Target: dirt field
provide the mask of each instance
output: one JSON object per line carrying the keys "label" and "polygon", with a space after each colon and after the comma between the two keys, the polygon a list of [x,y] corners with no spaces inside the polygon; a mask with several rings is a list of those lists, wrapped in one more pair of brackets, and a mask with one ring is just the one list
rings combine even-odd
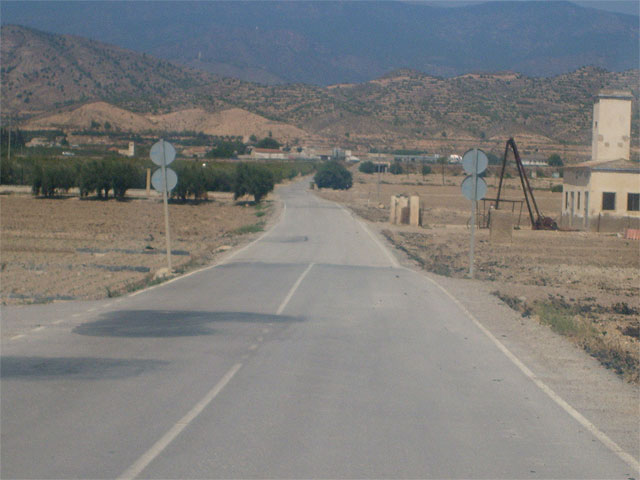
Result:
{"label": "dirt field", "polygon": [[[81,200],[77,197],[52,199],[34,198],[25,190],[4,188],[0,199],[2,304],[24,304],[76,299],[94,299],[114,296],[141,288],[155,281],[153,276],[167,266],[163,205],[159,196],[150,199],[140,196],[140,191],[127,201]],[[246,234],[260,230],[275,208],[269,198],[261,207],[236,205],[230,193],[210,193],[208,202],[197,204],[169,204],[172,245],[172,267],[178,273],[210,262],[216,255],[243,240]]]}
{"label": "dirt field", "polygon": [[[477,230],[475,250],[475,271],[477,280],[491,283],[494,294],[526,317],[531,317],[548,324],[555,330],[571,337],[593,355],[631,381],[638,382],[640,349],[638,334],[640,326],[640,246],[637,241],[626,240],[615,234],[601,234],[581,232],[531,231],[527,211],[524,205],[520,224],[522,228],[513,232],[513,243],[504,245],[490,244],[488,229]],[[440,275],[461,278],[468,275],[469,265],[470,232],[467,225],[471,212],[471,203],[461,194],[460,186],[463,176],[446,177],[444,186],[439,172],[427,176],[382,174],[378,184],[378,176],[354,172],[354,187],[346,192],[321,190],[320,195],[347,205],[362,217],[373,222],[390,241],[425,269]],[[393,226],[388,223],[390,195],[400,193],[419,194],[423,208],[423,227]],[[531,182],[542,215],[559,218],[562,193],[552,193],[549,185],[560,180],[536,179]],[[505,192],[506,199],[523,199],[519,179],[508,179]],[[497,181],[493,176],[487,182],[490,186],[487,197],[495,197]]]}

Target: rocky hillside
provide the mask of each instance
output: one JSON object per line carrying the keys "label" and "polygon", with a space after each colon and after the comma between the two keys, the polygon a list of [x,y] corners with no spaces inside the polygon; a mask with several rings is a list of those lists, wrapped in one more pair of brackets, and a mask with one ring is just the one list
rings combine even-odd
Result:
{"label": "rocky hillside", "polygon": [[1,28],[1,65],[3,114],[8,111],[29,113],[45,111],[94,99],[100,99],[136,110],[152,111],[161,108],[171,108],[181,105],[191,105],[195,102],[194,91],[213,81],[211,76],[142,54],[136,53],[80,37],[51,34],[23,27],[7,25]]}
{"label": "rocky hillside", "polygon": [[[147,115],[140,125],[125,121],[126,115],[111,123],[124,130],[146,130],[149,115],[164,115],[196,108],[201,112],[214,113],[237,108],[345,146],[416,145],[424,138],[464,138],[486,139],[517,134],[544,137],[556,143],[590,144],[593,96],[602,88],[628,88],[639,98],[639,70],[613,73],[594,67],[585,67],[571,73],[549,78],[534,78],[512,72],[469,74],[451,78],[436,77],[409,70],[399,70],[369,82],[321,87],[301,84],[261,85],[184,68],[168,62],[78,37],[54,35],[16,26],[3,26],[2,30],[1,61],[3,115],[11,114],[23,119],[48,117],[54,113],[65,115],[82,105],[102,101],[128,111]],[[207,121],[175,121],[171,130],[199,128]],[[632,137],[638,139],[637,113],[634,117]]]}

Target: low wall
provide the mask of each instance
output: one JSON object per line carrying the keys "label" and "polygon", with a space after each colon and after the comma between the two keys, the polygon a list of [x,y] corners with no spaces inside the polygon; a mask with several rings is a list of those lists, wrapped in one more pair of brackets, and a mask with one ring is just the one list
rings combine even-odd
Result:
{"label": "low wall", "polygon": [[636,229],[640,228],[640,218],[636,217],[621,217],[605,214],[589,217],[587,226],[585,226],[584,217],[578,216],[574,216],[572,220],[570,215],[563,215],[560,220],[559,225],[561,228],[565,228],[579,230],[587,230],[595,232],[622,232],[626,229]]}

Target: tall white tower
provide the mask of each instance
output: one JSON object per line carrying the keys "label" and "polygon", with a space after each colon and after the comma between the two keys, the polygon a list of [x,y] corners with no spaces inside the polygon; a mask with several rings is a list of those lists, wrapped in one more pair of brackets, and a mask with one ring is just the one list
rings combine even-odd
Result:
{"label": "tall white tower", "polygon": [[592,150],[592,160],[605,160],[630,159],[631,108],[633,96],[630,91],[604,90],[599,93],[594,105]]}

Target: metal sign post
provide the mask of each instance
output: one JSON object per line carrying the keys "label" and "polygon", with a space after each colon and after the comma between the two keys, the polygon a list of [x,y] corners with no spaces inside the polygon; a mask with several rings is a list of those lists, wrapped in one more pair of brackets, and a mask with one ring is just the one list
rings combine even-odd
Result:
{"label": "metal sign post", "polygon": [[470,278],[474,278],[474,256],[476,215],[477,201],[483,198],[486,194],[487,190],[487,186],[483,179],[477,176],[485,170],[488,164],[488,159],[485,153],[481,150],[475,148],[466,152],[463,157],[463,166],[466,172],[471,174],[465,178],[462,184],[462,191],[465,196],[471,200],[472,205],[470,226],[471,232],[469,261],[470,265],[469,270],[469,274]]}
{"label": "metal sign post", "polygon": [[156,170],[153,175],[151,181],[155,190],[162,191],[164,208],[167,258],[169,274],[172,271],[170,229],[169,221],[168,198],[168,192],[176,186],[177,182],[177,175],[173,170],[167,167],[175,158],[176,153],[174,147],[169,143],[161,139],[152,146],[150,153],[151,160],[157,165],[161,166],[161,170]]}

